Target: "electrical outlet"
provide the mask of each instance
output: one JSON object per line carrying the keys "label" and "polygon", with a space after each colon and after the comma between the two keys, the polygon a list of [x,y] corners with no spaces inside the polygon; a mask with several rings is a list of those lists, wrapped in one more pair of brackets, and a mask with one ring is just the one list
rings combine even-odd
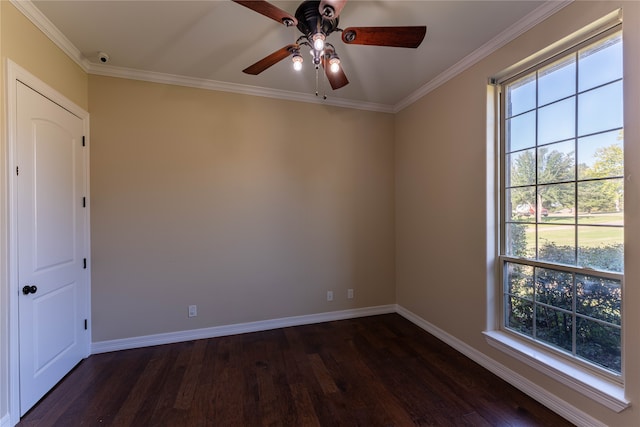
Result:
{"label": "electrical outlet", "polygon": [[196,317],[197,315],[197,306],[195,305],[190,305],[188,308],[188,317]]}
{"label": "electrical outlet", "polygon": [[347,292],[347,298],[349,299],[353,299],[354,297],[354,290],[352,289],[348,289]]}
{"label": "electrical outlet", "polygon": [[333,291],[327,291],[327,301],[333,301]]}

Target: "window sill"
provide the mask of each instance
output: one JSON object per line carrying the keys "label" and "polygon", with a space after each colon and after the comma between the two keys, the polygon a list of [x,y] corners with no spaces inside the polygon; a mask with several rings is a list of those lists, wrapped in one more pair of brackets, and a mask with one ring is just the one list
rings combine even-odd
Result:
{"label": "window sill", "polygon": [[511,335],[500,331],[483,331],[489,345],[509,355],[541,372],[555,379],[564,385],[599,403],[616,412],[620,412],[630,406],[630,402],[624,397],[624,388],[621,384],[611,381],[570,364],[558,357],[533,347]]}

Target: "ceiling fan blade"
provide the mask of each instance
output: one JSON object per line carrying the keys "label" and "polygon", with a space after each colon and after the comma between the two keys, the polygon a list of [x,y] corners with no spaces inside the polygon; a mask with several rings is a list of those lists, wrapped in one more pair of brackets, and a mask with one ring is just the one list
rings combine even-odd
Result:
{"label": "ceiling fan blade", "polygon": [[328,60],[323,56],[322,65],[324,69],[325,74],[333,90],[339,89],[347,85],[349,82],[341,65],[337,72],[332,72],[329,67]]}
{"label": "ceiling fan blade", "polygon": [[345,43],[350,44],[414,48],[418,47],[424,39],[426,32],[426,26],[404,26],[402,27],[350,27],[343,30],[342,39]]}
{"label": "ceiling fan blade", "polygon": [[233,1],[263,15],[287,26],[293,26],[297,25],[297,20],[294,16],[272,4],[264,0],[231,0]]}
{"label": "ceiling fan blade", "polygon": [[338,17],[340,14],[347,1],[348,0],[320,0],[319,10],[320,14],[329,18]]}
{"label": "ceiling fan blade", "polygon": [[333,90],[339,89],[347,85],[349,82],[344,72],[342,66],[338,71],[334,73],[327,68],[325,68],[325,73],[330,84]]}
{"label": "ceiling fan blade", "polygon": [[294,44],[290,44],[276,51],[243,70],[244,73],[253,75],[257,75],[264,71],[270,67],[291,55],[294,49],[298,48],[298,45]]}

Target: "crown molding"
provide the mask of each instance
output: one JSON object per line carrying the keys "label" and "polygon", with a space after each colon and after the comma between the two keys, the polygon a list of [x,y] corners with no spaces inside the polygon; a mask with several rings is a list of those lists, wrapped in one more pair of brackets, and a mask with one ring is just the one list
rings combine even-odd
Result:
{"label": "crown molding", "polygon": [[145,81],[204,89],[244,94],[293,101],[388,113],[396,113],[407,107],[511,41],[574,1],[575,0],[553,0],[547,1],[539,7],[485,44],[396,104],[391,105],[337,98],[323,99],[310,94],[272,89],[162,73],[96,64],[89,61],[39,9],[29,0],[10,0],[10,2],[66,54],[86,72],[91,74]]}
{"label": "crown molding", "polygon": [[33,4],[31,0],[10,0],[11,3],[69,57],[75,62],[87,73],[90,63],[71,41]]}
{"label": "crown molding", "polygon": [[393,112],[396,113],[407,107],[483,59],[562,9],[575,0],[551,0],[546,2],[499,34],[476,50],[431,80],[414,92],[402,100],[393,107]]}
{"label": "crown molding", "polygon": [[155,83],[174,85],[202,89],[235,93],[292,101],[334,106],[346,108],[388,113],[393,113],[393,106],[389,105],[367,102],[328,97],[327,99],[306,93],[279,90],[240,84],[170,74],[97,64],[91,63],[88,70],[90,74],[144,81]]}

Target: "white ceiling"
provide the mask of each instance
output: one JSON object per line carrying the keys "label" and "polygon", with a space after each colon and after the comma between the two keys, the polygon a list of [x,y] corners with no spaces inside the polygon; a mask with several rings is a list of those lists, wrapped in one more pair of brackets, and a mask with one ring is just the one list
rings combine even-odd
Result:
{"label": "white ceiling", "polygon": [[[294,40],[300,33],[230,1],[120,1],[46,0],[35,1],[27,7],[31,19],[53,36],[88,72],[172,82],[280,97],[315,101],[315,71],[307,59],[301,72],[293,71],[290,60],[284,60],[256,76],[244,74],[243,69]],[[334,92],[324,79],[321,93],[327,91],[327,103],[386,111],[397,110],[434,82],[463,65],[484,51],[488,53],[558,9],[563,2],[527,1],[428,1],[350,0],[340,14],[340,27],[427,25],[427,36],[418,49],[347,45],[340,40],[340,33],[333,33],[328,40],[335,45],[350,84]],[[294,15],[299,1],[272,1],[276,6]],[[98,62],[98,54],[101,50],[111,57],[106,67]]]}

